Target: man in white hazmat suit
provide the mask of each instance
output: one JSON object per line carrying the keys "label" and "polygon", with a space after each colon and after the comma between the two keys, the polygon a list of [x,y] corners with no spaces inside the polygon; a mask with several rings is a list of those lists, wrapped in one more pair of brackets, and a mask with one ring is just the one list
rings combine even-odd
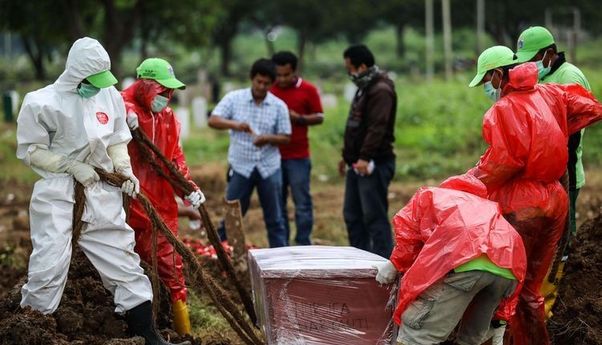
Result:
{"label": "man in white hazmat suit", "polygon": [[[54,84],[27,94],[18,117],[17,140],[17,157],[33,168],[42,178],[35,184],[30,205],[30,223],[33,251],[30,258],[27,283],[22,287],[21,307],[29,306],[46,314],[52,313],[58,308],[66,282],[71,257],[72,217],[74,202],[74,179],[85,185],[86,205],[82,219],[85,223],[78,241],[80,247],[98,271],[105,287],[113,294],[117,313],[125,314],[131,333],[146,338],[146,345],[165,345],[170,343],[164,341],[155,330],[151,313],[152,288],[140,265],[140,258],[134,251],[134,232],[125,222],[121,191],[133,197],[139,192],[139,184],[131,169],[127,148],[131,136],[125,120],[125,106],[120,94],[113,86],[117,81],[110,71],[110,58],[98,41],[87,37],[76,40],[69,52],[65,70]],[[119,189],[101,181],[94,168],[118,172],[130,178]]]}

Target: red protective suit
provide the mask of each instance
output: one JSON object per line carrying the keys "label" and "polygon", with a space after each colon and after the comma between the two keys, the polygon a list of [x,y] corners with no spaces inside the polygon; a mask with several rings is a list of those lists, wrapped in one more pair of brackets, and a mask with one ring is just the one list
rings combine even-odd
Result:
{"label": "red protective suit", "polygon": [[568,156],[567,148],[568,136],[592,123],[602,119],[602,107],[588,91],[579,85],[537,84],[537,68],[535,63],[525,63],[509,71],[509,80],[502,92],[502,97],[485,114],[483,124],[483,138],[490,145],[475,167],[470,172],[483,181],[488,188],[489,198],[499,203],[506,218],[522,236],[528,259],[527,273],[515,317],[510,321],[515,345],[549,344],[545,322],[543,298],[540,294],[541,285],[555,254],[558,241],[562,234],[568,206],[568,197],[559,180],[565,172]]}
{"label": "red protective suit", "polygon": [[[180,125],[172,109],[168,107],[159,113],[151,113],[151,102],[156,95],[167,90],[155,81],[144,79],[140,79],[122,92],[128,114],[132,112],[137,115],[140,129],[147,135],[165,156],[169,160],[173,162],[184,176],[190,178],[189,172],[179,140]],[[139,150],[137,142],[131,141],[128,147],[134,174],[139,179],[141,191],[147,196],[171,231],[177,235],[178,229],[178,208],[175,199],[175,193],[183,198],[185,196],[174,191],[169,182],[159,175],[155,171],[147,161],[148,157],[143,157]],[[163,235],[158,234],[158,272],[161,279],[171,292],[172,302],[179,300],[186,301],[187,291],[182,271],[182,259]],[[133,199],[130,205],[128,223],[135,231],[136,237],[136,251],[144,261],[150,264],[152,256],[152,228],[151,223],[142,206],[137,200]]]}
{"label": "red protective suit", "polygon": [[401,324],[401,317],[407,306],[425,290],[455,268],[484,254],[499,267],[510,269],[519,282],[519,286],[513,295],[502,301],[497,313],[507,317],[511,315],[517,302],[518,293],[526,271],[526,256],[521,237],[503,217],[499,205],[487,199],[487,190],[483,183],[471,175],[461,175],[446,180],[440,187],[422,188],[417,191],[407,205],[394,216],[393,221],[396,238],[396,245],[391,255],[390,260],[399,272],[404,273],[399,290],[398,305],[394,314],[394,320]]}

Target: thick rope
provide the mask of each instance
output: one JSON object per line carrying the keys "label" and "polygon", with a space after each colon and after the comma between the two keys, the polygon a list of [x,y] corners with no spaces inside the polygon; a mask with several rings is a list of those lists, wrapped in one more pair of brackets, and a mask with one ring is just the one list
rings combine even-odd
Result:
{"label": "thick rope", "polygon": [[[83,228],[84,222],[81,221],[85,207],[85,187],[74,178],[74,198],[75,202],[73,210],[73,219],[72,223],[73,227],[72,236],[72,245],[75,246],[77,244]],[[153,226],[152,233],[152,254],[151,271],[150,273],[153,292],[153,319],[156,319],[158,312],[160,296],[160,290],[158,274],[157,245],[157,231]],[[131,199],[125,197],[124,208],[128,205],[130,200]]]}
{"label": "thick rope", "polygon": [[73,218],[72,222],[73,226],[72,237],[72,245],[77,244],[79,238],[83,227],[83,222],[81,221],[83,214],[85,206],[85,197],[84,186],[80,183],[74,179],[74,197],[75,203],[73,209]]}
{"label": "thick rope", "polygon": [[[205,270],[188,247],[185,246],[171,231],[165,224],[155,209],[152,204],[144,194],[140,193],[136,197],[147,213],[151,221],[153,228],[163,234],[181,256],[191,269],[192,275],[196,276],[196,281],[208,294],[216,307],[231,326],[232,328],[247,345],[263,345],[265,344],[258,336],[247,322],[227,293]],[[129,178],[117,173],[108,173],[100,169],[95,169],[103,181],[114,186],[120,187]],[[85,195],[82,203],[81,201],[79,206],[74,206],[74,229],[80,229],[83,225],[81,219],[85,202]],[[79,217],[75,212],[78,211]]]}
{"label": "thick rope", "polygon": [[[158,174],[168,180],[174,189],[181,191],[185,196],[197,190],[188,180],[162,153],[146,135],[143,131],[137,129],[132,131],[132,135],[143,155]],[[208,239],[215,249],[221,266],[226,272],[231,282],[235,287],[246,310],[253,324],[257,325],[257,317],[254,309],[252,300],[246,289],[242,285],[238,279],[231,261],[220,242],[218,234],[213,225],[206,207],[203,204],[198,208],[201,215],[202,221],[207,231]],[[159,158],[162,163],[163,167],[153,159],[153,156]],[[165,172],[163,166],[168,169],[169,175]]]}
{"label": "thick rope", "polygon": [[155,321],[158,315],[160,296],[160,289],[158,269],[158,246],[157,244],[158,236],[156,227],[152,226],[152,231],[151,262],[151,269],[152,273],[151,280],[153,292],[153,315]]}

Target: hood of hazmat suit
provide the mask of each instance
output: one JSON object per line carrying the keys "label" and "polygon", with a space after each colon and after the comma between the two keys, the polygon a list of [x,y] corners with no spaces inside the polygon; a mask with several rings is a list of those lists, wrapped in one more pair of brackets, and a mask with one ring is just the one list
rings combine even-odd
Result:
{"label": "hood of hazmat suit", "polygon": [[[107,147],[117,144],[128,142],[131,138],[125,119],[125,107],[119,92],[113,87],[102,88],[96,96],[87,99],[81,97],[77,91],[78,85],[87,77],[110,69],[110,60],[108,54],[98,41],[90,38],[82,38],[75,42],[68,54],[65,71],[61,74],[55,83],[26,95],[18,119],[17,139],[18,143],[17,157],[30,165],[29,154],[40,145],[54,153],[62,155],[70,159],[77,160],[108,171],[113,171],[113,164],[107,153]],[[56,174],[33,166],[34,170],[43,177],[50,177]]]}
{"label": "hood of hazmat suit", "polygon": [[[497,266],[511,270],[520,284],[524,280],[526,268],[526,254],[521,237],[503,217],[499,205],[495,202],[488,200],[485,185],[473,176],[467,174],[450,178],[442,183],[440,187],[423,187],[416,192],[407,205],[396,214],[392,220],[395,233],[396,243],[390,258],[397,270],[403,274],[399,290],[398,305],[394,314],[395,321],[400,324],[402,315],[410,303],[429,287],[444,277],[448,272],[461,265],[484,254]],[[515,308],[519,289],[513,295],[502,301],[497,314],[508,319]]]}

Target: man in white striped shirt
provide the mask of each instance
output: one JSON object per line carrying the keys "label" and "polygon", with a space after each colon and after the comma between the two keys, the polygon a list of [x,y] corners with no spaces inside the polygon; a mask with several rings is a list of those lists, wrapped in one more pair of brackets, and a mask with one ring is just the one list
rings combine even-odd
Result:
{"label": "man in white striped shirt", "polygon": [[[275,66],[269,59],[259,59],[253,65],[250,73],[251,87],[230,92],[219,102],[209,118],[209,127],[230,131],[230,144],[228,154],[228,161],[230,165],[229,178],[226,196],[227,200],[240,200],[243,217],[248,209],[250,198],[253,188],[257,188],[267,230],[270,247],[288,246],[287,232],[285,227],[281,202],[281,194],[282,184],[280,155],[278,145],[290,142],[291,127],[287,105],[268,91],[275,80]],[[223,224],[219,228],[220,238],[226,239]]]}

